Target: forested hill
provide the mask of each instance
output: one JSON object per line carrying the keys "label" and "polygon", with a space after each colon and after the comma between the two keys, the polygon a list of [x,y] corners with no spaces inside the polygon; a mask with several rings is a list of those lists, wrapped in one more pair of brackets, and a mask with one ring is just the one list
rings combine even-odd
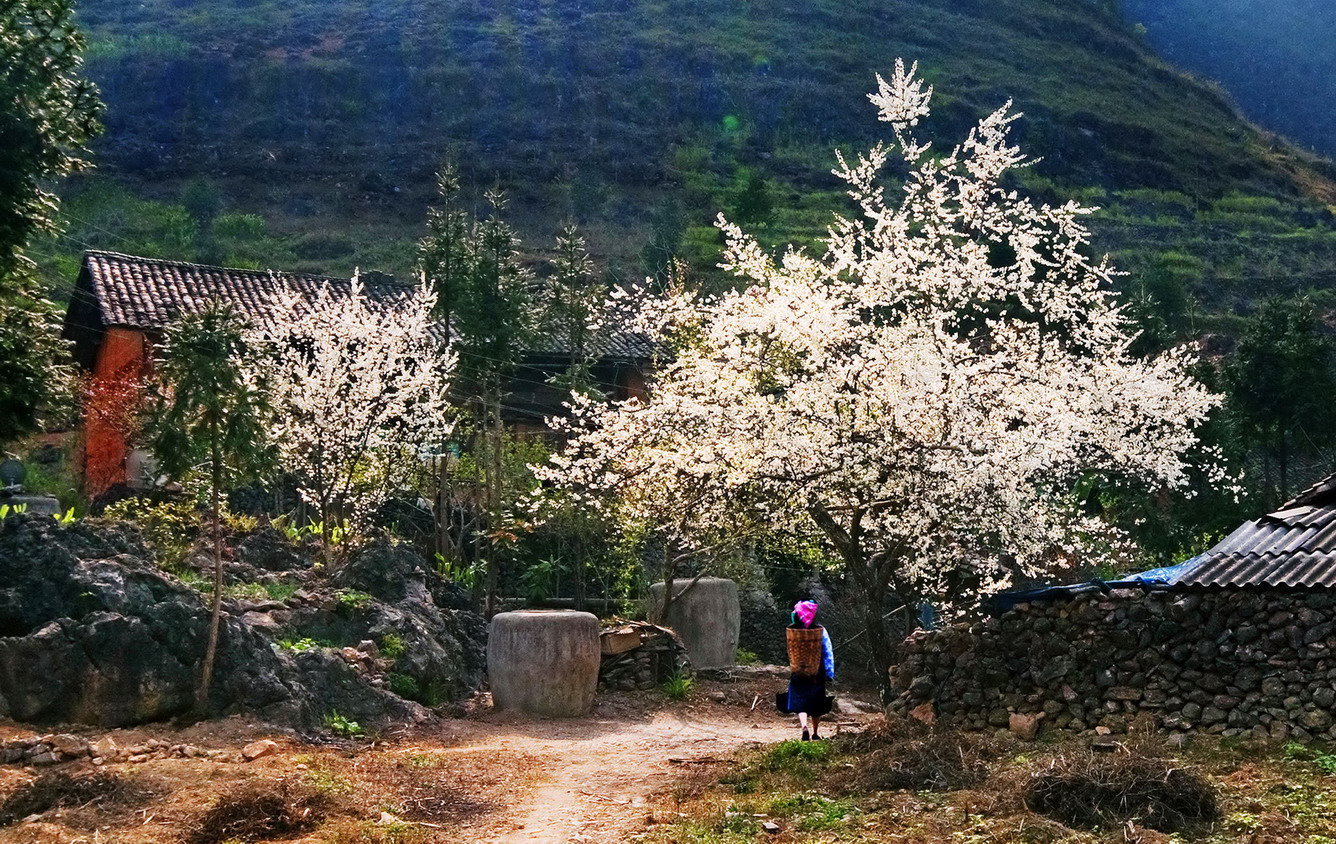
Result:
{"label": "forested hill", "polygon": [[1020,138],[1042,160],[1024,179],[1040,195],[1079,195],[1105,208],[1100,240],[1133,268],[1156,266],[1168,250],[1216,287],[1249,277],[1257,255],[1266,253],[1271,274],[1310,280],[1335,263],[1330,256],[1299,266],[1272,250],[1272,238],[1302,230],[1329,251],[1333,170],[1248,126],[1221,92],[1190,79],[1158,59],[1109,0],[83,0],[81,18],[90,35],[89,69],[109,102],[108,133],[98,148],[102,175],[70,190],[71,237],[46,249],[52,262],[87,244],[222,262],[334,271],[360,265],[406,271],[441,158],[452,155],[475,185],[502,184],[511,194],[510,214],[539,249],[564,218],[583,222],[595,251],[627,275],[653,268],[674,252],[708,268],[717,239],[707,225],[720,208],[755,223],[774,242],[817,235],[842,199],[831,175],[833,145],[856,146],[882,135],[865,95],[898,56],[919,60],[938,93],[932,134],[953,143],[976,118],[1011,98],[1025,114]]}
{"label": "forested hill", "polygon": [[1144,26],[1149,40],[1175,62],[1207,78],[1221,81],[1254,120],[1326,155],[1336,155],[1336,4],[1326,0],[1123,0],[1128,18]]}

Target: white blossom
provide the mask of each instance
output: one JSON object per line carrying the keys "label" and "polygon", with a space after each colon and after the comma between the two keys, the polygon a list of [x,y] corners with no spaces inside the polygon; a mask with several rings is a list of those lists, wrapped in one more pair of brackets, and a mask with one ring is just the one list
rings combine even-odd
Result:
{"label": "white blossom", "polygon": [[[820,257],[792,249],[777,261],[741,230],[720,218],[727,245],[723,266],[740,280],[738,290],[709,298],[677,290],[637,299],[635,325],[678,352],[654,377],[648,403],[576,401],[571,420],[553,422],[570,440],[541,475],[619,518],[671,524],[684,541],[706,545],[745,533],[744,524],[825,537],[848,563],[854,580],[874,597],[887,587],[908,596],[997,588],[1018,574],[1031,574],[1078,558],[1109,535],[1109,527],[1075,507],[1069,490],[1092,472],[1159,487],[1183,486],[1198,426],[1218,400],[1190,376],[1191,353],[1179,348],[1147,360],[1128,353],[1135,334],[1111,288],[1112,268],[1088,258],[1083,206],[1038,204],[1003,187],[1004,173],[1028,162],[1007,138],[1014,116],[1005,108],[985,118],[951,154],[932,158],[909,130],[928,114],[929,89],[900,63],[870,98],[897,135],[894,147],[881,146],[836,170],[862,214],[833,222]],[[908,175],[888,187],[880,176],[895,149]]]}
{"label": "white blossom", "polygon": [[266,386],[272,401],[271,435],[276,444],[281,471],[293,479],[303,497],[316,508],[327,528],[335,520],[364,524],[378,506],[419,466],[424,452],[439,448],[450,432],[447,390],[454,359],[433,335],[433,295],[423,286],[407,288],[394,299],[368,297],[356,276],[348,292],[322,287],[311,301],[292,291],[275,301],[267,319],[254,330],[253,340],[262,350],[257,376]]}

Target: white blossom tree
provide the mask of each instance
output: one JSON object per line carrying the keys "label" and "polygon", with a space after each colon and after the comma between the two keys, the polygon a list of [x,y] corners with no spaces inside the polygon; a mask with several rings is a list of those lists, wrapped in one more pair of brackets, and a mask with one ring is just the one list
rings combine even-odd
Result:
{"label": "white blossom tree", "polygon": [[[559,423],[571,440],[542,475],[619,517],[671,525],[682,543],[703,547],[746,536],[748,525],[821,537],[842,560],[863,601],[869,644],[883,678],[892,649],[880,610],[888,593],[909,600],[998,588],[1019,575],[1086,552],[1109,527],[1081,511],[1070,492],[1075,482],[1103,473],[1161,488],[1184,485],[1197,426],[1218,401],[1189,374],[1191,355],[1181,348],[1148,360],[1128,353],[1135,334],[1112,289],[1109,265],[1086,258],[1085,207],[1039,205],[1004,187],[1003,175],[1027,161],[1008,139],[1010,103],[987,117],[950,153],[937,153],[910,131],[929,113],[930,89],[900,62],[870,98],[895,137],[837,168],[862,215],[833,222],[820,257],[792,248],[777,262],[737,227],[719,219],[727,242],[724,267],[744,281],[737,291],[707,298],[679,290],[641,297],[636,312],[640,329],[678,351],[651,384],[650,399],[609,405],[576,400],[573,419]],[[883,177],[895,150],[894,180]]]}
{"label": "white blossom tree", "polygon": [[356,276],[349,292],[323,287],[311,301],[294,292],[276,301],[271,317],[255,329],[253,338],[264,350],[256,377],[269,392],[272,409],[269,432],[277,453],[280,472],[292,477],[305,501],[318,511],[325,546],[336,523],[365,524],[387,497],[420,469],[423,452],[439,448],[451,430],[446,395],[455,360],[433,332],[435,295],[423,286],[412,287],[393,298],[368,297]]}

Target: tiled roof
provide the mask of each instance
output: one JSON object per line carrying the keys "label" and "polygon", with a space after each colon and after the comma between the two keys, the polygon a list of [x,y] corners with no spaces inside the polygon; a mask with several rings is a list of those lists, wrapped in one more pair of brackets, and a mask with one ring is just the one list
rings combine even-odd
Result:
{"label": "tiled roof", "polygon": [[[312,302],[320,289],[327,285],[334,291],[350,291],[352,279],[270,271],[219,267],[133,256],[113,252],[89,251],[83,256],[91,291],[103,325],[150,330],[160,329],[185,314],[200,312],[213,301],[231,305],[240,315],[262,321],[282,292],[296,292]],[[594,357],[609,360],[643,360],[654,356],[655,347],[645,336],[629,331],[615,329],[596,332],[589,337],[589,351]],[[378,274],[362,274],[363,291],[373,299],[390,303],[410,292],[413,286]],[[541,357],[560,357],[569,354],[564,332],[551,327],[532,340],[527,353]]]}
{"label": "tiled roof", "polygon": [[[112,252],[90,251],[85,254],[84,263],[105,325],[144,329],[159,329],[186,314],[198,313],[214,302],[230,305],[241,315],[261,321],[280,299],[275,295],[294,291],[312,302],[323,286],[335,291],[351,290],[351,279],[247,269],[227,268],[131,256]],[[374,275],[363,275],[363,291],[372,299],[389,301],[407,294],[412,287]]]}
{"label": "tiled roof", "polygon": [[1189,587],[1232,586],[1305,587],[1336,587],[1336,474],[1306,490],[1278,511],[1245,523],[1215,546],[1182,566],[1167,585]]}

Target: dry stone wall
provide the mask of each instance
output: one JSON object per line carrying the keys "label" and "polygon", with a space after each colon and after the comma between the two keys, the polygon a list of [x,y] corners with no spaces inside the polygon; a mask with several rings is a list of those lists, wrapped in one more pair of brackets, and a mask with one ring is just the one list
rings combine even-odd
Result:
{"label": "dry stone wall", "polygon": [[1268,592],[1238,590],[1186,593],[1117,590],[1054,601],[1021,604],[1003,616],[912,635],[903,644],[900,662],[891,669],[892,713],[969,728],[1055,729],[1117,733],[1136,727],[1301,740],[1336,739],[1336,591]]}

